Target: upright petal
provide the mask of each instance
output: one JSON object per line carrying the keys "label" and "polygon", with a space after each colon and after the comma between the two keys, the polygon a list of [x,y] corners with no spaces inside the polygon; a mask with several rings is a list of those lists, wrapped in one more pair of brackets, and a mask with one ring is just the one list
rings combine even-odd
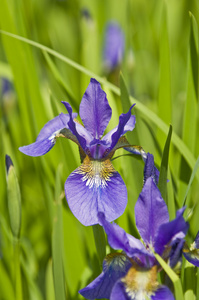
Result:
{"label": "upright petal", "polygon": [[[69,128],[73,135],[77,137],[78,142],[81,147],[85,152],[86,154],[89,150],[88,149],[89,146],[88,146],[92,140],[93,139],[90,133],[80,124],[73,119],[72,108],[69,103],[62,101],[62,102],[68,111],[69,115],[69,120],[67,124]],[[64,125],[66,125],[65,120],[63,117],[63,116],[62,112],[59,116],[60,119]]]}
{"label": "upright petal", "polygon": [[158,229],[158,233],[156,237],[155,244],[155,252],[161,255],[163,254],[164,250],[166,251],[168,247],[172,246],[173,243],[177,240],[184,239],[185,236],[189,227],[189,226],[187,222],[186,223],[183,217],[183,213],[185,209],[185,206],[177,211],[175,219],[167,223],[161,225]]}
{"label": "upright petal", "polygon": [[155,166],[154,163],[154,158],[152,154],[148,153],[147,152],[147,156],[144,169],[144,182],[148,179],[146,178],[152,177],[156,185],[158,185],[159,177],[159,172]]}
{"label": "upright petal", "polygon": [[[40,156],[45,154],[55,145],[56,139],[57,137],[62,136],[61,132],[64,128],[68,128],[69,116],[68,114],[63,114],[63,118],[65,125],[63,123],[58,116],[54,118],[44,125],[44,126],[41,130],[36,140],[36,142],[26,146],[20,147],[19,150],[23,153],[30,156]],[[71,118],[75,118],[78,114],[72,114]]]}
{"label": "upright petal", "polygon": [[102,136],[111,118],[112,112],[112,111],[108,103],[108,101],[106,97],[106,93],[101,89],[100,83],[93,78],[92,77],[80,104],[80,116],[83,122],[85,127],[92,135],[95,139],[100,139]]}
{"label": "upright petal", "polygon": [[147,179],[147,180],[140,194],[135,207],[135,211],[136,225],[141,236],[145,243],[153,246],[159,227],[163,224],[169,221],[169,216],[166,204],[165,203],[161,196],[161,194],[154,182],[152,177]]}
{"label": "upright petal", "polygon": [[96,224],[98,223],[98,213],[103,211],[108,221],[112,221],[119,217],[124,212],[127,202],[127,192],[126,187],[121,177],[118,172],[116,172],[109,160],[102,161],[92,160],[87,156],[81,166],[71,173],[66,181],[65,186],[66,199],[72,212],[81,223],[86,226]]}
{"label": "upright petal", "polygon": [[117,280],[126,275],[127,272],[132,265],[132,264],[126,255],[121,253],[114,253],[107,255],[103,263],[103,272],[93,281],[86,287],[79,291],[79,293],[87,299],[94,299],[107,298],[109,299],[113,287]]}
{"label": "upright petal", "polygon": [[106,142],[107,148],[106,152],[103,155],[103,157],[107,156],[114,148],[119,140],[127,131],[131,131],[134,129],[136,121],[135,118],[135,116],[131,115],[131,110],[134,106],[136,104],[133,104],[130,108],[128,112],[125,114],[121,114],[119,118],[119,123],[117,127],[116,127],[105,135],[102,139],[102,140]]}

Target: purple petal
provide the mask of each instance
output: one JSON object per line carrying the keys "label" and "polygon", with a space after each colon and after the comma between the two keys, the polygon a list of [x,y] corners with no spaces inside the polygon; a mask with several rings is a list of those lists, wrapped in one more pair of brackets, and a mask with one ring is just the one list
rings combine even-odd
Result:
{"label": "purple petal", "polygon": [[167,246],[170,245],[176,241],[174,240],[182,239],[184,238],[189,227],[188,223],[184,221],[183,214],[185,207],[184,207],[179,210],[178,210],[176,214],[176,218],[174,220],[167,223],[161,225],[159,228],[158,234],[157,234],[155,242],[155,251],[160,255],[162,255]]}
{"label": "purple petal", "polygon": [[154,182],[151,176],[147,180],[140,194],[135,207],[135,211],[136,225],[141,236],[145,243],[153,245],[159,228],[161,225],[169,221],[169,216],[166,204],[165,203],[161,196],[161,194]]}
{"label": "purple petal", "polygon": [[172,269],[174,269],[180,261],[180,264],[178,265],[181,265],[182,259],[182,251],[184,243],[184,239],[180,239],[176,241],[172,244],[171,252],[170,250],[169,257],[169,264]]}
{"label": "purple petal", "polygon": [[[88,146],[92,140],[93,139],[89,132],[80,124],[74,121],[73,119],[72,108],[69,103],[62,101],[68,111],[70,119],[67,124],[73,135],[75,135],[80,145],[85,152],[85,154],[88,150]],[[59,116],[64,125],[65,125],[65,120],[63,119],[63,115],[62,112]]]}
{"label": "purple petal", "polygon": [[121,63],[124,53],[124,35],[120,26],[115,22],[111,22],[107,25],[105,38],[104,53],[104,63],[107,70],[110,71],[116,67],[117,65]]}
{"label": "purple petal", "polygon": [[109,105],[106,97],[106,93],[102,90],[99,82],[92,78],[91,77],[90,83],[88,86],[80,104],[80,116],[83,122],[85,127],[92,135],[95,139],[100,139],[102,136],[111,118],[112,112],[112,111]]}
{"label": "purple petal", "polygon": [[103,213],[99,213],[98,215],[99,219],[99,223],[103,226],[108,238],[108,241],[110,245],[113,249],[119,250],[123,250],[126,254],[139,264],[143,266],[152,266],[155,260],[152,254],[149,253],[141,242],[141,241],[128,234],[120,227],[116,224],[114,223],[110,223],[106,220],[104,215]]}
{"label": "purple petal", "polygon": [[86,287],[78,292],[87,299],[91,299],[110,298],[111,291],[113,287],[117,280],[124,276],[125,276],[132,264],[127,257],[127,256],[121,253],[108,254],[104,261],[103,266],[103,272],[93,281]]}
{"label": "purple petal", "polygon": [[163,285],[161,286],[156,290],[155,294],[151,296],[151,299],[154,300],[175,300],[175,299],[172,293],[169,289],[169,288]]}
{"label": "purple petal", "polygon": [[112,290],[110,300],[138,300],[142,299],[142,300],[146,299],[157,300],[174,300],[174,297],[170,290],[165,286],[157,286],[156,272],[155,267],[150,269],[138,269],[133,267],[129,269],[129,270],[126,276],[117,281]]}
{"label": "purple petal", "polygon": [[154,159],[152,154],[148,153],[147,152],[147,156],[144,169],[144,182],[148,179],[146,178],[152,177],[156,185],[158,185],[159,177],[159,172],[155,166],[154,163]]}
{"label": "purple petal", "polygon": [[106,142],[106,145],[110,145],[109,146],[106,152],[106,154],[107,156],[110,152],[116,145],[121,136],[123,136],[127,131],[131,131],[134,129],[135,125],[135,116],[131,115],[131,110],[134,106],[136,104],[132,105],[128,112],[125,114],[121,114],[119,118],[119,123],[117,127],[116,127],[105,135],[102,139],[102,140]]}
{"label": "purple petal", "polygon": [[92,161],[87,157],[81,166],[71,173],[65,184],[65,190],[67,201],[72,212],[81,223],[86,226],[96,224],[98,223],[98,212],[103,212],[108,221],[112,221],[119,217],[124,212],[127,202],[127,192],[126,187],[119,173],[115,171],[109,159],[103,162],[92,160]]}
{"label": "purple petal", "polygon": [[[26,146],[20,147],[19,150],[23,153],[30,156],[40,156],[45,154],[55,145],[56,139],[60,134],[60,131],[64,128],[68,128],[69,115],[67,114],[63,114],[63,119],[65,123],[65,125],[63,125],[63,123],[58,116],[54,118],[44,125],[44,126],[41,130],[36,140],[36,142]],[[72,114],[72,118],[76,117],[77,114]]]}
{"label": "purple petal", "polygon": [[185,245],[184,243],[183,253],[184,257],[191,263],[196,266],[199,267],[199,240],[198,242],[199,236],[199,232],[198,232],[194,241],[191,245],[190,250],[185,242]]}
{"label": "purple petal", "polygon": [[131,300],[131,299],[135,300],[134,296],[133,298],[129,297],[125,291],[125,288],[123,283],[119,280],[118,281],[114,286],[112,290],[110,300]]}
{"label": "purple petal", "polygon": [[[70,119],[68,114],[63,114],[63,119],[65,124],[63,126],[63,122],[60,120],[59,116],[57,116],[44,125],[44,126],[41,130],[36,140],[37,141],[43,140],[47,138],[56,133],[56,131],[59,131],[64,128],[69,128],[67,124],[69,122],[69,118]],[[72,116],[73,119],[77,117],[77,113],[73,113]]]}
{"label": "purple petal", "polygon": [[189,261],[189,262],[197,267],[199,267],[199,250],[195,250],[197,249],[191,251],[187,251],[183,250],[183,254],[187,261]]}
{"label": "purple petal", "polygon": [[197,249],[199,249],[199,231],[198,231],[194,241],[194,245],[196,246],[193,246]]}
{"label": "purple petal", "polygon": [[27,155],[32,156],[34,157],[43,155],[50,151],[51,149],[55,144],[55,138],[49,139],[48,137],[47,139],[36,141],[36,142],[26,146],[20,147],[19,150],[23,153]]}

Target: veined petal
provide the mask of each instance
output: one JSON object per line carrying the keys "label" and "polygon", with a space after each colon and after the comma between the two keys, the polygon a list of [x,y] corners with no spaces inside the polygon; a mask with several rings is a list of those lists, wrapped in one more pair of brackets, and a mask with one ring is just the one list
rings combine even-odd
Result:
{"label": "veined petal", "polygon": [[[174,300],[174,298],[170,297],[172,295],[170,291],[163,293],[163,289],[167,288],[158,284],[157,279],[157,270],[156,266],[152,267],[151,269],[137,268],[133,266],[129,270],[126,276],[117,281],[112,290],[110,300],[136,300],[155,299]],[[161,295],[161,299],[156,297],[157,294]],[[169,298],[166,298],[166,295],[169,295]]]}
{"label": "veined petal", "polygon": [[154,295],[151,296],[151,299],[154,300],[175,300],[174,296],[170,290],[167,286],[161,285],[163,286],[159,286],[159,287],[156,291]]}
{"label": "veined petal", "polygon": [[159,172],[157,168],[155,167],[154,162],[154,158],[152,154],[148,153],[147,152],[147,156],[144,169],[144,182],[146,182],[147,178],[152,177],[156,185],[158,185],[159,177]]}
{"label": "veined petal", "polygon": [[113,167],[109,159],[104,161],[90,160],[88,155],[84,160],[82,165],[70,174],[70,175],[66,181],[65,186],[66,199],[72,212],[79,221],[84,225],[88,226],[98,223],[98,213],[103,211],[108,221],[112,221],[119,217],[124,212],[127,202],[127,192],[126,187],[120,175]]}
{"label": "veined petal", "polygon": [[86,287],[79,291],[79,293],[87,299],[94,299],[107,298],[109,299],[113,287],[117,280],[124,276],[125,276],[132,264],[126,255],[125,255],[121,253],[114,253],[107,255],[103,263],[103,272],[93,281]]}
{"label": "veined petal", "polygon": [[161,256],[168,246],[169,248],[175,240],[182,239],[184,238],[186,234],[189,227],[188,222],[185,222],[183,215],[185,208],[185,206],[177,211],[175,219],[167,223],[162,224],[159,228],[158,231],[155,241],[155,252],[159,254]]}
{"label": "veined petal", "polygon": [[[179,239],[172,244],[171,249],[169,255],[169,266],[176,271],[180,269],[182,260],[182,251],[184,243],[185,242],[184,239]],[[164,259],[164,253],[163,254],[162,258]],[[166,260],[168,258],[166,257],[165,257]]]}
{"label": "veined petal", "polygon": [[128,131],[132,131],[134,129],[136,121],[134,115],[131,115],[131,110],[134,106],[136,104],[133,104],[130,108],[128,112],[125,114],[121,114],[119,118],[119,123],[117,127],[116,127],[105,135],[102,139],[102,140],[106,142],[107,145],[110,145],[107,149],[106,153],[104,153],[104,157],[108,155],[116,145],[120,138],[121,137]]}
{"label": "veined petal", "polygon": [[[93,138],[89,132],[83,126],[77,122],[74,121],[72,115],[72,108],[69,103],[62,101],[68,111],[70,119],[69,120],[67,124],[69,128],[73,135],[75,135],[79,143],[79,144],[85,152],[86,154],[88,151],[88,146],[92,140]],[[64,118],[63,120],[63,116],[62,112],[59,116],[64,125],[66,125],[65,122]]]}
{"label": "veined petal", "polygon": [[92,135],[95,139],[100,139],[102,136],[111,118],[112,112],[107,99],[106,97],[106,93],[103,91],[99,82],[93,78],[92,77],[80,104],[80,116],[83,122],[85,127]]}
{"label": "veined petal", "polygon": [[[68,128],[69,115],[67,114],[63,114],[63,118],[65,123],[65,126],[58,116],[51,120],[47,123],[44,126],[41,130],[36,140],[36,142],[26,146],[20,147],[19,150],[23,153],[30,156],[40,156],[45,154],[55,145],[56,139],[56,138],[61,136],[64,137],[64,136],[61,132],[65,127]],[[72,114],[72,118],[76,117],[77,114]]]}
{"label": "veined petal", "polygon": [[136,225],[141,236],[145,243],[153,246],[160,226],[165,223],[169,222],[169,216],[166,204],[165,203],[161,196],[161,194],[154,182],[152,177],[147,179],[147,180],[140,194],[135,207],[135,211]]}
{"label": "veined petal", "polygon": [[131,253],[131,248],[144,249],[144,245],[137,239],[132,236],[130,240],[130,235],[127,235],[127,233],[120,226],[115,223],[111,223],[107,221],[104,214],[100,212],[98,215],[100,225],[102,225],[108,237],[108,241],[111,247],[116,250],[123,250],[128,256],[130,251]]}
{"label": "veined petal", "polygon": [[138,264],[142,265],[143,266],[148,266],[148,265],[152,266],[155,260],[153,255],[149,253],[141,242],[141,241],[130,235],[125,232],[120,226],[115,223],[111,223],[106,220],[104,215],[103,213],[99,213],[98,215],[99,219],[99,223],[103,226],[108,238],[109,243],[112,248],[118,250],[122,250]]}

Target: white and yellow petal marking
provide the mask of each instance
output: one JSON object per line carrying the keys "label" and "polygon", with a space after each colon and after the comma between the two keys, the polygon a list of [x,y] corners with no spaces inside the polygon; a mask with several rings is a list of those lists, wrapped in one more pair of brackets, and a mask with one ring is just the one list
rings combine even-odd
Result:
{"label": "white and yellow petal marking", "polygon": [[82,179],[83,183],[85,180],[87,186],[90,188],[94,187],[99,188],[99,187],[104,188],[108,185],[108,181],[110,181],[112,176],[116,172],[110,160],[111,159],[103,160],[105,161],[95,160],[91,160],[87,155],[84,160],[82,165],[74,171],[77,175],[78,174],[82,175]]}
{"label": "white and yellow petal marking", "polygon": [[142,269],[135,267],[130,268],[127,274],[124,278],[121,279],[124,285],[125,291],[129,298],[137,300],[142,300],[151,299],[151,296],[153,296],[158,287],[157,276],[157,266],[155,266],[150,269]]}

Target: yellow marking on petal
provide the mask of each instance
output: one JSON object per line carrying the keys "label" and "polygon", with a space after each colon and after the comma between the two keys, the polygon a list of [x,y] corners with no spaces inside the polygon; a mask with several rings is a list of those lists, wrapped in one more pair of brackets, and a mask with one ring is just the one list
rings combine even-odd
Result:
{"label": "yellow marking on petal", "polygon": [[104,161],[96,160],[92,160],[87,156],[86,156],[82,164],[76,171],[77,174],[79,174],[83,175],[82,180],[82,181],[86,181],[86,186],[89,186],[91,189],[94,185],[96,188],[100,187],[105,188],[108,184],[107,182],[111,180],[111,178],[116,171],[115,170],[110,160],[111,159],[102,160]]}
{"label": "yellow marking on petal", "polygon": [[157,289],[159,284],[158,285],[157,278],[157,266],[155,266],[150,269],[145,269],[137,267],[131,267],[128,272],[126,276],[120,280],[124,283],[125,289],[125,290],[128,296],[133,299],[146,299],[146,297],[151,297]]}

